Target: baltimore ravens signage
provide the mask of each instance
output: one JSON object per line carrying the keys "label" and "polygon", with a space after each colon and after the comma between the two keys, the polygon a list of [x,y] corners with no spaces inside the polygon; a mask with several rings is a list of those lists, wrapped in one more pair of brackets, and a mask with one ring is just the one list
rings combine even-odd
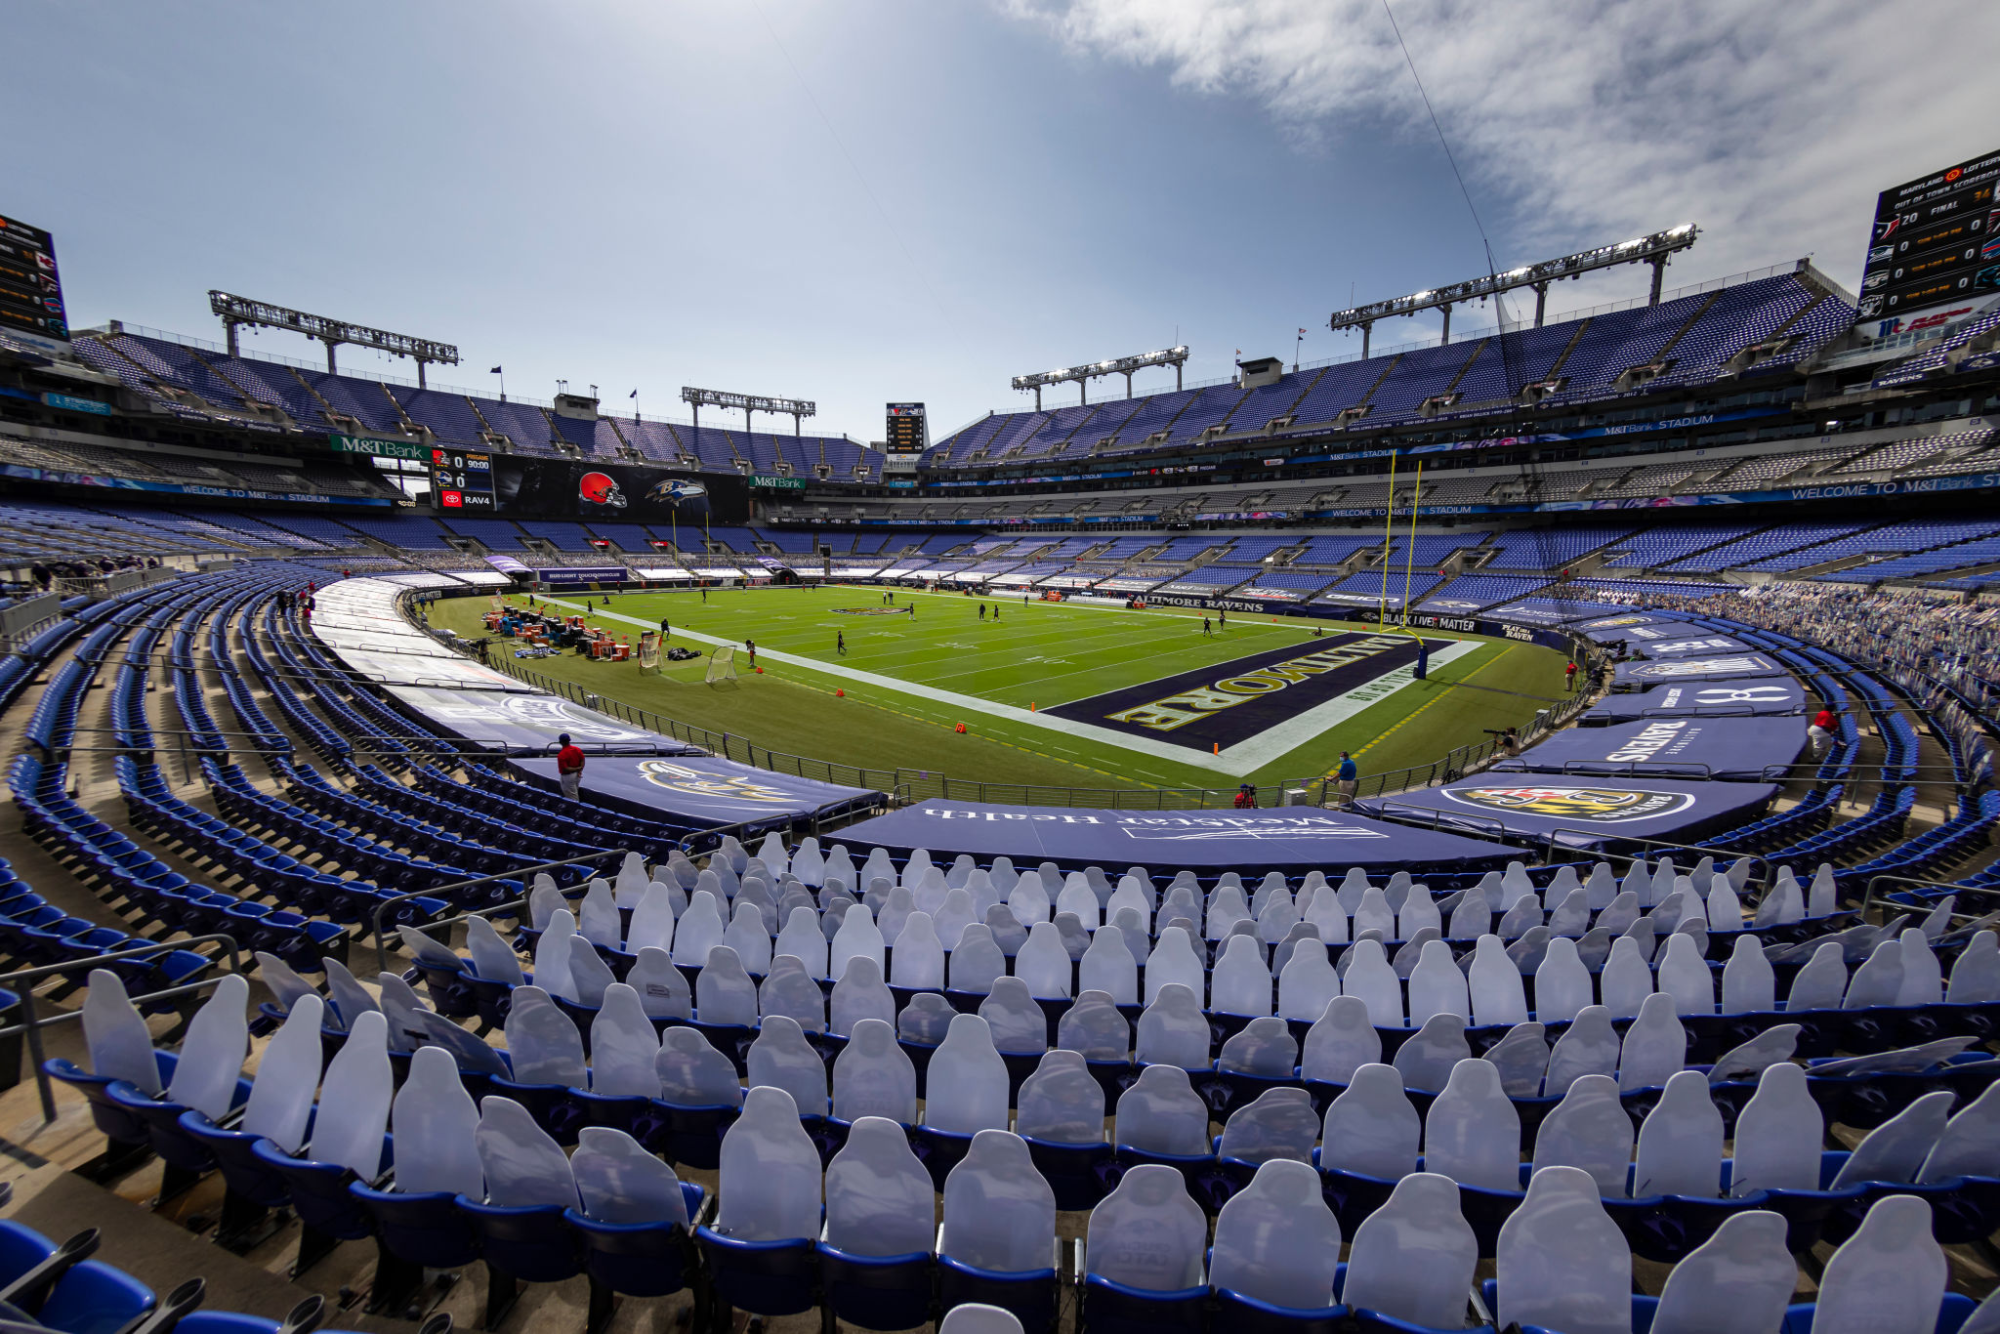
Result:
{"label": "baltimore ravens signage", "polygon": [[1686,657],[1623,663],[1617,668],[1613,682],[1615,688],[1633,689],[1658,683],[1709,679],[1746,678],[1788,674],[1780,664],[1759,653],[1745,652],[1721,656]]}
{"label": "baltimore ravens signage", "polygon": [[1419,639],[1408,635],[1345,633],[1269,650],[1212,666],[1046,709],[1049,714],[1127,734],[1155,738],[1195,751],[1225,750],[1336,700],[1352,706],[1342,716],[1355,713],[1409,683],[1421,644],[1435,665],[1477,645],[1444,639]]}
{"label": "baltimore ravens signage", "polygon": [[1693,793],[1682,791],[1641,791],[1624,788],[1533,785],[1489,785],[1446,789],[1443,795],[1454,802],[1474,808],[1602,824],[1648,819],[1687,810],[1695,803]]}
{"label": "baltimore ravens signage", "polygon": [[1671,716],[1689,714],[1724,716],[1778,715],[1802,713],[1807,693],[1794,678],[1775,677],[1728,679],[1659,685],[1641,692],[1610,696],[1582,716],[1580,724],[1594,726],[1646,716]]}
{"label": "baltimore ravens signage", "polygon": [[1563,846],[1583,849],[1615,845],[1633,837],[1688,842],[1709,831],[1748,822],[1765,809],[1779,788],[1773,783],[1620,777],[1611,781],[1576,781],[1552,774],[1546,783],[1527,776],[1491,774],[1362,804],[1363,811],[1395,814],[1416,808],[1443,825],[1533,841],[1550,837]]}
{"label": "baltimore ravens signage", "polygon": [[[707,755],[670,758],[589,757],[582,777],[583,800],[619,811],[698,826],[750,823],[756,828],[781,827],[816,814],[824,817],[882,804],[886,797],[878,792],[777,773]],[[533,783],[553,791],[556,786],[555,762],[552,758],[516,759],[512,765]]]}

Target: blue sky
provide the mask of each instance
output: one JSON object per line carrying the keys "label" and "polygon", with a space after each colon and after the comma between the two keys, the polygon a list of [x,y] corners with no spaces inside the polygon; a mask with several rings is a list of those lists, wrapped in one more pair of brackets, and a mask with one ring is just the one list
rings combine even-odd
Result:
{"label": "blue sky", "polygon": [[[1377,0],[802,0],[284,4],[14,0],[8,25],[22,52],[0,91],[0,111],[16,129],[0,209],[55,232],[73,325],[111,319],[218,339],[204,293],[213,287],[459,344],[465,361],[434,379],[490,391],[498,363],[517,397],[597,383],[608,406],[679,418],[681,385],[813,398],[820,429],[879,439],[884,400],[926,399],[935,434],[1029,401],[1007,388],[1011,374],[1187,342],[1191,381],[1229,374],[1234,353],[1291,355],[1301,325],[1307,361],[1355,350],[1322,326],[1330,309],[1480,273],[1485,254]],[[1669,273],[1669,287],[1807,255],[1851,286],[1877,190],[1996,146],[1977,59],[2000,38],[2000,6],[1955,3],[1732,5],[1396,0],[1395,10],[1504,268],[1694,219],[1707,234]],[[1643,271],[1627,270],[1552,293],[1551,312],[1641,294]],[[318,345],[265,333],[252,349],[316,360]],[[1405,321],[1376,345],[1435,333],[1435,322]],[[410,371],[347,348],[345,366]]]}

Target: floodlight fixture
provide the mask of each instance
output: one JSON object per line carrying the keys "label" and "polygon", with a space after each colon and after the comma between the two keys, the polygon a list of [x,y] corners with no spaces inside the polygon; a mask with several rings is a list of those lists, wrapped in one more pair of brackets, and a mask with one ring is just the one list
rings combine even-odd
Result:
{"label": "floodlight fixture", "polygon": [[1360,328],[1363,333],[1363,357],[1368,355],[1372,325],[1381,318],[1413,315],[1425,309],[1442,309],[1444,316],[1443,342],[1449,342],[1451,311],[1454,305],[1529,286],[1537,292],[1535,327],[1543,326],[1548,285],[1566,278],[1578,278],[1584,273],[1628,264],[1645,263],[1653,267],[1649,304],[1659,303],[1664,269],[1671,254],[1691,247],[1701,234],[1697,224],[1687,223],[1638,238],[1433,289],[1335,312],[1327,325],[1333,331]]}
{"label": "floodlight fixture", "polygon": [[382,330],[237,296],[211,289],[208,293],[212,312],[223,320],[229,356],[238,356],[237,327],[244,325],[284,329],[322,341],[327,349],[328,373],[337,373],[336,347],[344,343],[367,347],[417,361],[419,387],[425,384],[425,367],[432,362],[455,365],[461,360],[455,345]]}
{"label": "floodlight fixture", "polygon": [[795,438],[800,434],[802,417],[817,415],[815,401],[745,394],[683,386],[680,398],[691,407],[695,428],[699,428],[699,410],[702,405],[745,411],[745,431],[751,430],[752,412],[794,416]]}
{"label": "floodlight fixture", "polygon": [[1189,353],[1188,346],[1183,345],[1138,355],[1114,358],[1013,377],[1010,386],[1018,391],[1035,392],[1037,410],[1041,409],[1041,389],[1046,386],[1066,382],[1079,382],[1083,402],[1087,403],[1087,384],[1090,379],[1117,374],[1125,375],[1128,398],[1132,396],[1132,374],[1139,370],[1156,366],[1173,366],[1176,376],[1176,390],[1182,387],[1182,370]]}

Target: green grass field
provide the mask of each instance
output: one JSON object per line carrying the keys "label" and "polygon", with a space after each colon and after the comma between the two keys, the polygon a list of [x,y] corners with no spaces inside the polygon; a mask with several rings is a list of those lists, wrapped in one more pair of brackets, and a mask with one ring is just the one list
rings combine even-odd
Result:
{"label": "green grass field", "polygon": [[[1079,729],[1039,713],[1054,706],[1281,647],[1313,650],[1312,629],[1325,624],[1328,634],[1369,627],[1258,615],[1233,616],[1212,638],[1203,636],[1199,611],[1115,608],[896,590],[896,603],[914,605],[916,617],[840,614],[834,608],[879,608],[883,590],[869,586],[826,587],[694,591],[591,596],[592,622],[632,637],[668,618],[673,643],[707,653],[717,644],[737,645],[737,681],[705,685],[706,656],[645,675],[635,663],[607,664],[564,653],[521,665],[666,716],[782,751],[844,763],[907,768],[966,780],[1078,787],[1233,788],[1240,780],[1264,784],[1326,774],[1347,748],[1367,775],[1433,762],[1455,746],[1484,739],[1483,729],[1522,724],[1561,695],[1561,655],[1533,645],[1426,630],[1426,638],[1465,641],[1459,656],[1323,731],[1279,732],[1274,756],[1238,773],[1210,756],[1176,758],[1078,734]],[[478,638],[487,597],[446,600],[431,607],[432,624]],[[754,639],[763,674],[751,672],[742,644]],[[581,596],[543,599],[570,612],[583,608]],[[998,621],[977,616],[981,600],[1002,612]],[[846,636],[847,656],[835,654],[836,633]]]}

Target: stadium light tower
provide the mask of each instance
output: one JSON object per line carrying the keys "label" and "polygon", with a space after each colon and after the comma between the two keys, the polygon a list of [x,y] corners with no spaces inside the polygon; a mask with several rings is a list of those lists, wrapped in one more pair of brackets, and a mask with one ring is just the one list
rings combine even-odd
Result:
{"label": "stadium light tower", "polygon": [[1115,374],[1125,375],[1128,398],[1132,397],[1132,376],[1135,371],[1154,366],[1173,366],[1176,376],[1176,390],[1181,388],[1183,366],[1190,350],[1183,345],[1134,356],[1129,356],[1013,377],[1010,386],[1018,391],[1032,390],[1036,397],[1036,410],[1041,411],[1041,390],[1044,386],[1065,382],[1079,382],[1082,403],[1087,404],[1087,384],[1090,379]]}
{"label": "stadium light tower", "polygon": [[1564,278],[1579,278],[1583,273],[1634,263],[1649,263],[1653,270],[1649,305],[1660,302],[1664,269],[1671,254],[1692,247],[1701,232],[1691,223],[1627,241],[1463,282],[1335,312],[1327,325],[1333,331],[1360,327],[1363,333],[1362,357],[1368,356],[1372,326],[1380,318],[1413,315],[1425,309],[1442,309],[1444,318],[1442,342],[1449,343],[1451,310],[1457,304],[1529,286],[1537,292],[1535,327],[1543,326],[1548,286]]}
{"label": "stadium light tower", "polygon": [[803,417],[816,415],[815,401],[749,395],[684,386],[680,397],[692,408],[695,428],[699,430],[699,408],[704,405],[744,410],[746,420],[746,432],[751,430],[752,414],[755,410],[774,414],[788,414],[794,417],[796,439],[800,434],[800,424]]}
{"label": "stadium light tower", "polygon": [[454,345],[368,327],[237,296],[211,289],[208,293],[212,312],[222,318],[229,356],[238,356],[237,328],[242,325],[286,329],[322,341],[327,349],[328,374],[337,374],[336,347],[343,343],[371,347],[397,356],[414,358],[417,362],[419,387],[425,387],[425,368],[429,362],[456,365],[460,360],[458,349]]}

